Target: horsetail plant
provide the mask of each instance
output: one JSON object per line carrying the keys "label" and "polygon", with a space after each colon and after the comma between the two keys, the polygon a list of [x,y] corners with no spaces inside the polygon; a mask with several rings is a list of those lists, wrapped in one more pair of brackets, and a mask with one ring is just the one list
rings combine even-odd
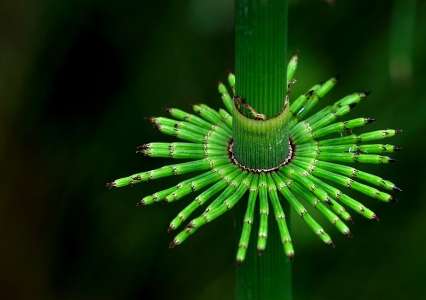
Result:
{"label": "horsetail plant", "polygon": [[[333,240],[308,212],[306,203],[316,209],[344,235],[350,235],[350,231],[345,222],[352,220],[348,208],[368,219],[377,220],[377,215],[358,201],[344,193],[332,184],[356,191],[383,202],[389,202],[394,199],[390,192],[401,190],[395,184],[378,176],[348,166],[342,163],[386,164],[395,160],[385,155],[400,150],[399,146],[371,143],[397,135],[401,130],[390,129],[370,131],[365,133],[345,135],[348,130],[366,126],[375,120],[368,117],[335,122],[348,113],[368,95],[364,92],[350,94],[308,117],[308,112],[332,89],[336,82],[334,78],[317,85],[288,104],[285,111],[289,134],[288,142],[290,151],[284,161],[275,168],[251,168],[241,164],[235,154],[232,132],[232,114],[238,113],[235,102],[235,74],[230,74],[228,79],[230,90],[221,82],[218,88],[226,109],[215,110],[204,104],[193,106],[196,115],[175,108],[167,109],[172,118],[154,117],[149,119],[162,133],[174,136],[185,142],[151,143],[138,146],[136,152],[146,156],[191,160],[138,173],[107,183],[108,187],[117,188],[166,177],[196,172],[203,173],[141,199],[137,206],[146,206],[160,201],[173,202],[203,189],[170,223],[169,231],[178,230],[197,209],[204,208],[204,212],[190,221],[173,239],[171,247],[178,246],[200,228],[233,208],[248,193],[247,208],[236,258],[240,262],[244,261],[250,238],[257,201],[259,222],[257,245],[259,251],[265,250],[268,236],[268,216],[270,209],[275,216],[285,254],[291,258],[295,253],[279,194],[288,202],[293,210],[303,218],[309,228],[324,242],[331,245]],[[288,77],[290,82],[296,69],[297,56],[293,56],[288,66]]]}
{"label": "horsetail plant", "polygon": [[[297,97],[290,97],[287,88],[295,83],[295,75],[299,58],[294,55],[286,65],[287,29],[287,2],[279,0],[238,0],[236,4],[236,75],[230,73],[226,83],[219,83],[218,88],[224,107],[217,110],[203,104],[193,105],[194,114],[175,108],[168,109],[169,117],[154,117],[149,119],[162,133],[176,137],[182,141],[167,143],[156,142],[137,146],[137,152],[146,156],[189,160],[120,178],[106,185],[111,188],[119,188],[171,176],[196,173],[193,177],[141,199],[137,206],[145,206],[159,202],[175,202],[198,192],[169,224],[169,231],[177,233],[170,244],[171,248],[180,245],[202,227],[233,209],[240,201],[244,207],[240,221],[241,230],[236,257],[237,262],[242,263],[248,259],[252,261],[237,281],[238,299],[290,299],[292,294],[289,290],[284,298],[276,289],[282,289],[283,281],[291,282],[290,276],[283,273],[274,281],[265,274],[287,267],[274,253],[274,259],[281,262],[267,265],[255,258],[249,259],[252,244],[267,256],[268,243],[272,252],[278,248],[290,259],[295,255],[292,236],[289,229],[289,212],[293,211],[300,216],[312,232],[325,244],[334,245],[331,237],[311,213],[314,208],[343,235],[350,236],[351,232],[347,224],[352,219],[351,212],[356,213],[370,220],[378,220],[377,214],[344,191],[350,189],[383,202],[394,201],[393,192],[401,190],[393,182],[347,165],[352,163],[385,164],[395,161],[389,155],[401,147],[379,142],[402,132],[396,129],[375,130],[358,133],[351,132],[367,126],[375,120],[370,117],[359,117],[347,120],[341,120],[368,96],[368,92],[354,92],[317,111],[316,107],[337,83],[336,77],[314,85],[305,93]],[[280,247],[273,246],[278,236]],[[254,272],[263,273],[260,279]],[[252,283],[258,279],[264,283]],[[287,282],[287,291],[292,288]]]}

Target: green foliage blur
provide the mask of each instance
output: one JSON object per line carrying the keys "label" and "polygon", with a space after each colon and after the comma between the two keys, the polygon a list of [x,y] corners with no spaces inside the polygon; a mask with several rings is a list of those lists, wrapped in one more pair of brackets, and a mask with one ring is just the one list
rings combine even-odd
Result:
{"label": "green foliage blur", "polygon": [[[165,113],[163,108],[173,106],[189,110],[193,103],[204,102],[214,107],[221,106],[215,85],[233,70],[233,1],[225,0],[154,1],[6,0],[0,3],[0,155],[2,174],[0,185],[0,299],[56,299],[60,300],[177,299],[233,299],[235,239],[235,221],[232,213],[205,228],[179,248],[169,251],[168,223],[186,202],[135,209],[135,202],[176,179],[169,179],[115,191],[104,189],[105,182],[138,171],[161,166],[166,160],[142,158],[135,154],[135,146],[146,142],[168,140],[155,131],[144,118]],[[377,120],[371,128],[404,128],[404,134],[390,141],[402,145],[405,150],[396,154],[397,164],[366,168],[397,183],[404,191],[396,204],[382,204],[361,196],[361,200],[376,211],[382,220],[375,224],[357,216],[352,227],[354,238],[348,241],[328,226],[338,246],[334,249],[326,248],[297,218],[293,218],[292,230],[296,251],[294,266],[294,290],[296,300],[373,299],[426,299],[426,163],[424,157],[426,142],[426,2],[413,0],[383,1],[329,1],[299,0],[290,2],[289,52],[299,52],[300,64],[293,96],[304,91],[314,84],[340,73],[340,84],[324,102],[328,103],[352,91],[372,90],[371,96],[356,109],[353,116],[374,116]]]}

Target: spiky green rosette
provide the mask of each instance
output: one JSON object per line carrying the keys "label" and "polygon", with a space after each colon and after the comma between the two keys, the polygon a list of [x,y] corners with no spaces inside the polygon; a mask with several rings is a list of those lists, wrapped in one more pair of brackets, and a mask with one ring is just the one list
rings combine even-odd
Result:
{"label": "spiky green rosette", "polygon": [[[332,78],[324,83],[315,85],[306,93],[286,105],[286,142],[287,156],[279,166],[266,169],[250,169],[241,164],[234,155],[232,129],[235,93],[235,77],[231,73],[228,79],[232,94],[222,82],[218,88],[226,109],[215,110],[203,104],[195,105],[193,114],[174,108],[168,110],[172,118],[156,117],[151,119],[161,132],[186,141],[173,143],[151,143],[139,146],[136,151],[146,156],[185,159],[189,161],[131,175],[111,182],[107,186],[116,188],[166,177],[194,172],[202,173],[176,185],[144,197],[137,205],[144,206],[162,201],[171,202],[177,201],[195,192],[202,191],[170,222],[170,230],[177,230],[198,210],[204,210],[201,214],[191,220],[173,239],[171,246],[179,245],[200,228],[230,210],[242,199],[248,199],[236,260],[240,262],[244,261],[252,229],[253,219],[257,216],[259,220],[257,247],[260,252],[266,248],[268,233],[268,217],[270,206],[276,220],[285,254],[291,258],[294,254],[292,240],[287,223],[288,212],[283,211],[283,201],[287,201],[297,214],[301,216],[311,230],[325,243],[332,245],[332,240],[322,227],[308,212],[307,205],[316,209],[344,235],[350,235],[350,231],[345,222],[350,221],[351,216],[347,208],[369,219],[378,219],[376,214],[361,203],[343,192],[340,188],[351,189],[384,202],[392,201],[393,197],[389,192],[401,190],[394,184],[382,178],[345,165],[351,163],[384,164],[394,161],[390,157],[383,155],[398,150],[398,146],[374,142],[396,135],[400,130],[388,129],[352,134],[351,130],[370,124],[374,119],[362,117],[344,121],[337,120],[348,113],[368,94],[356,93],[348,95],[316,112],[311,113],[320,100],[335,86],[336,80]],[[297,66],[297,57],[293,57],[288,64],[288,82],[291,82]],[[252,110],[253,117],[259,117]]]}

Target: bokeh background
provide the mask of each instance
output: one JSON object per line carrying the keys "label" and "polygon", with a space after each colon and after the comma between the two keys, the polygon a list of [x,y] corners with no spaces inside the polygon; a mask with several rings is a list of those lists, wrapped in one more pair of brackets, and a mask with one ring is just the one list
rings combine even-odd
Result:
{"label": "bokeh background", "polygon": [[[106,181],[138,171],[160,166],[165,160],[140,157],[135,154],[135,146],[144,142],[164,140],[144,118],[148,116],[163,114],[166,106],[177,106],[189,110],[192,103],[205,102],[214,107],[221,105],[215,86],[233,67],[233,0],[152,1],[6,0],[0,2],[0,205],[0,299],[27,299],[112,299],[232,299],[234,278],[235,226],[232,214],[218,220],[177,249],[169,250],[168,244],[172,237],[166,233],[169,221],[183,206],[185,201],[169,206],[159,205],[136,210],[135,202],[176,179],[169,179],[111,192],[103,188]],[[328,1],[298,0],[290,3],[289,40],[290,52],[300,52],[300,66],[293,94],[304,91],[313,84],[339,73],[341,77],[340,84],[324,102],[328,103],[352,91],[372,90],[371,96],[358,107],[353,115],[375,116],[377,120],[371,128],[404,128],[404,135],[391,140],[405,148],[395,155],[397,163],[390,166],[372,166],[367,169],[398,183],[404,191],[396,204],[383,204],[364,197],[359,197],[378,212],[381,221],[375,224],[356,216],[352,241],[346,240],[330,227],[337,244],[336,250],[327,248],[296,218],[291,221],[297,254],[294,264],[295,299],[426,299],[426,176],[424,153],[426,144],[426,1],[405,0],[389,1]]]}

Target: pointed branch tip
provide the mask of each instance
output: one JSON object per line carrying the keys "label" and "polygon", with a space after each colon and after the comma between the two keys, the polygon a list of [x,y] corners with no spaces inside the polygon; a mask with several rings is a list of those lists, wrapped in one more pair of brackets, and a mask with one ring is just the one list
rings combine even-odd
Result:
{"label": "pointed branch tip", "polygon": [[141,208],[145,207],[146,205],[144,201],[142,200],[140,201],[136,204],[136,207]]}
{"label": "pointed branch tip", "polygon": [[115,182],[109,182],[105,184],[106,188],[111,189],[112,189],[117,187]]}
{"label": "pointed branch tip", "polygon": [[174,241],[170,242],[169,247],[171,249],[176,247],[177,245],[177,243],[173,240]]}
{"label": "pointed branch tip", "polygon": [[145,119],[146,119],[151,123],[156,124],[156,122],[155,117],[151,117],[153,116],[149,117],[145,117]]}
{"label": "pointed branch tip", "polygon": [[149,148],[149,144],[141,144],[142,145],[138,145],[136,148],[136,153],[143,153]]}
{"label": "pointed branch tip", "polygon": [[403,190],[397,186],[394,186],[393,189],[393,191],[398,192],[402,192]]}

